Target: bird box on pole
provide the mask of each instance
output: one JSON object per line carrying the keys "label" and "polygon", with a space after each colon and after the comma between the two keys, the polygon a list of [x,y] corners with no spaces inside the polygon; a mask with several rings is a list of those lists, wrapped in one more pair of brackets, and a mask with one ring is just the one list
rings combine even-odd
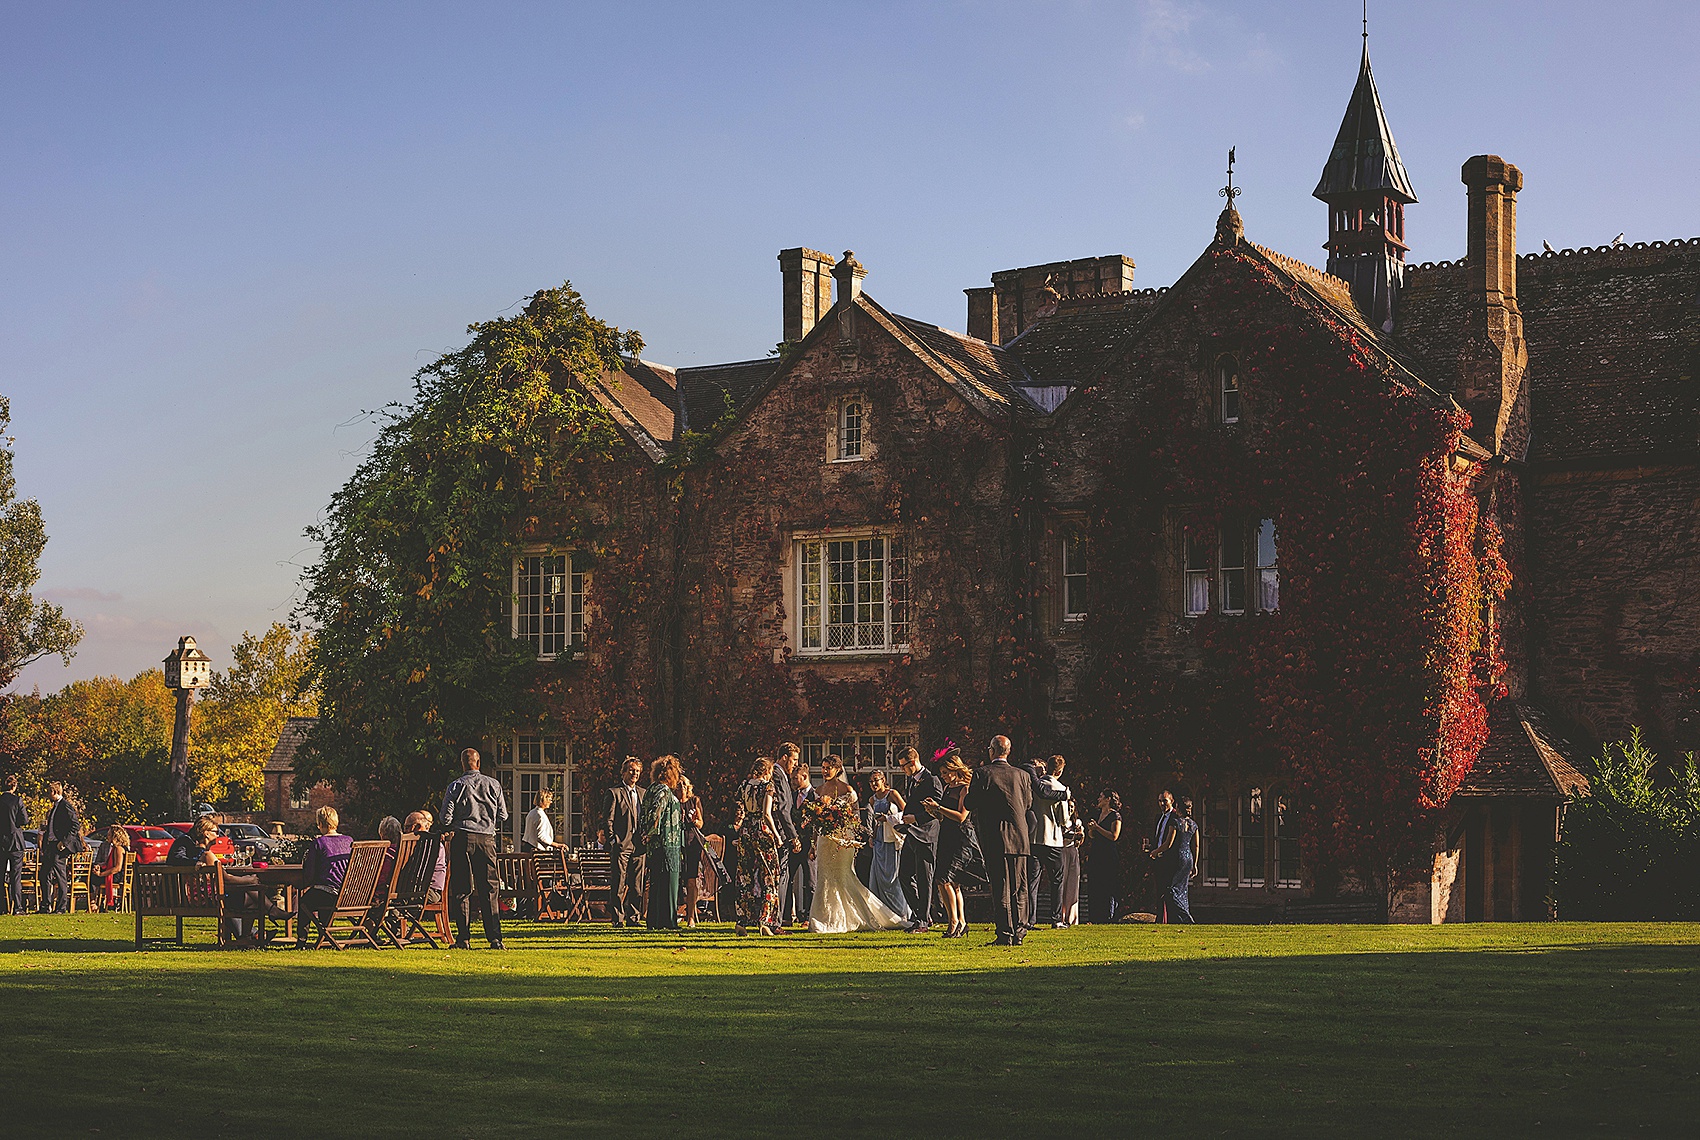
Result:
{"label": "bird box on pole", "polygon": [[211,677],[210,657],[198,649],[192,636],[184,636],[179,639],[178,648],[164,659],[166,686],[177,693],[176,714],[170,763],[171,790],[175,814],[178,819],[188,819],[190,794],[187,769],[187,758],[190,723],[190,707],[194,690],[209,685]]}

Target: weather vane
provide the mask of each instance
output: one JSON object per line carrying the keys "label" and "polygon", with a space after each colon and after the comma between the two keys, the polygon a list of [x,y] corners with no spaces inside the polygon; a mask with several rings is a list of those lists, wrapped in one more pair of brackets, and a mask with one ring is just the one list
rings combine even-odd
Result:
{"label": "weather vane", "polygon": [[1230,148],[1228,154],[1227,185],[1219,190],[1219,194],[1227,199],[1227,205],[1229,209],[1233,209],[1234,199],[1240,195],[1241,190],[1233,186],[1233,168],[1235,160],[1235,148]]}

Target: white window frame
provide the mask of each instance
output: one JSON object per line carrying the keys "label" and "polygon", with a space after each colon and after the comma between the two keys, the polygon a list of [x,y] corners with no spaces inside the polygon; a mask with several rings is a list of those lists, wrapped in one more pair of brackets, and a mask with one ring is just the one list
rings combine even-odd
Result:
{"label": "white window frame", "polygon": [[290,810],[306,810],[311,807],[310,800],[312,785],[303,783],[291,773],[288,796],[288,806]]}
{"label": "white window frame", "polygon": [[564,738],[547,734],[515,732],[509,738],[496,774],[508,799],[512,842],[516,851],[523,837],[526,817],[535,804],[536,792],[546,789],[554,793],[555,801],[550,814],[557,843],[578,847],[585,842],[585,822],[572,747]]}
{"label": "white window frame", "polygon": [[1271,519],[1262,519],[1259,523],[1254,538],[1257,573],[1257,604],[1260,612],[1276,612],[1279,608],[1279,579],[1277,533],[1275,521]]}
{"label": "white window frame", "polygon": [[[1218,559],[1217,563],[1219,612],[1226,616],[1237,616],[1245,614],[1248,608],[1247,541],[1246,528],[1236,520],[1229,520],[1226,525],[1218,527],[1217,540]],[[1230,563],[1228,540],[1231,536],[1235,538],[1239,547],[1237,563]],[[1236,606],[1231,595],[1233,584],[1237,579],[1240,595]]]}
{"label": "white window frame", "polygon": [[860,394],[843,397],[837,404],[834,462],[859,462],[867,459],[867,417],[868,401]]}
{"label": "white window frame", "polygon": [[[583,653],[588,612],[585,606],[591,577],[580,552],[547,547],[526,548],[514,557],[512,573],[511,631],[514,639],[530,641],[535,647],[537,661],[550,661],[562,656],[579,656]],[[561,590],[549,589],[549,580],[557,576],[561,579]],[[535,593],[524,593],[534,580],[538,584]],[[538,565],[534,573],[530,564],[535,560]]]}
{"label": "white window frame", "polygon": [[1081,622],[1088,616],[1090,603],[1090,554],[1086,537],[1076,529],[1063,535],[1060,542],[1062,614],[1064,622]]}
{"label": "white window frame", "polygon": [[1227,426],[1240,422],[1242,412],[1238,362],[1232,355],[1225,355],[1218,358],[1216,365],[1216,374],[1220,415],[1220,421]]}
{"label": "white window frame", "polygon": [[[1264,888],[1267,882],[1267,865],[1269,850],[1269,823],[1268,819],[1269,797],[1262,787],[1252,787],[1235,797],[1234,825],[1236,882],[1240,888]],[[1255,866],[1248,870],[1247,843],[1255,843],[1259,856]],[[1247,811],[1256,811],[1255,829],[1247,829]]]}
{"label": "white window frame", "polygon": [[1182,556],[1183,612],[1187,617],[1201,616],[1209,612],[1212,589],[1209,549],[1208,540],[1210,533],[1206,528],[1190,526],[1183,527],[1182,542]]}
{"label": "white window frame", "polygon": [[[1289,795],[1277,792],[1271,797],[1274,805],[1271,819],[1272,867],[1276,889],[1297,889],[1302,887],[1302,852],[1299,844],[1296,806]],[[1288,861],[1283,858],[1283,850],[1291,850],[1291,865],[1295,874],[1283,877],[1282,872]]]}
{"label": "white window frame", "polygon": [[812,779],[819,779],[821,759],[834,754],[844,761],[846,778],[878,771],[890,776],[899,770],[897,756],[906,747],[915,746],[919,735],[917,725],[898,726],[871,726],[828,736],[806,736],[800,739],[801,762],[808,767]]}
{"label": "white window frame", "polygon": [[795,536],[793,543],[795,604],[795,647],[798,655],[893,654],[908,651],[913,619],[912,558],[908,536],[897,533],[862,529]]}

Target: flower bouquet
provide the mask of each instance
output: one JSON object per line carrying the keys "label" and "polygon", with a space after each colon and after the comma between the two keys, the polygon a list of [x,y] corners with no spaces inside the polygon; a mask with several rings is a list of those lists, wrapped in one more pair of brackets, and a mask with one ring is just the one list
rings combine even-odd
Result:
{"label": "flower bouquet", "polygon": [[816,835],[822,838],[829,838],[846,847],[857,847],[863,845],[859,816],[852,801],[846,797],[837,799],[817,799],[803,805],[804,817]]}

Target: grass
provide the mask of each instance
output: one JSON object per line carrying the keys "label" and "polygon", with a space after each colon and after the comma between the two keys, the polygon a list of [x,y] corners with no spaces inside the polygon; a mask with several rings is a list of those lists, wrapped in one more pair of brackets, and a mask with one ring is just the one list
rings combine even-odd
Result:
{"label": "grass", "polygon": [[0,918],[0,1131],[95,1134],[543,1136],[881,1135],[1110,1137],[1133,1134],[1263,1136],[1693,1135],[1700,1104],[1700,926],[1545,924],[1442,927],[1091,927],[1035,934],[1018,950],[991,948],[983,928],[961,941],[903,934],[737,940],[726,927],[677,936],[514,924],[506,952],[214,951],[208,923],[194,923],[191,949],[132,952],[124,916]]}

